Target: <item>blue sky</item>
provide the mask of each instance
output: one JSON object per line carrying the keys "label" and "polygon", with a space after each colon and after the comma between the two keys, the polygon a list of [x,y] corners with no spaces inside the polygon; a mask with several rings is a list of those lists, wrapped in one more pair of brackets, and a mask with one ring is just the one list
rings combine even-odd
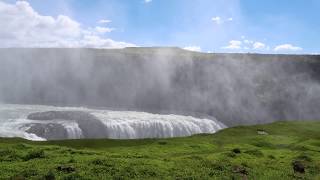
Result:
{"label": "blue sky", "polygon": [[[148,0],[94,0],[58,0],[54,1],[38,0],[29,0],[28,5],[40,16],[49,16],[57,20],[59,15],[63,15],[78,23],[82,31],[89,31],[100,40],[109,40],[113,43],[121,42],[141,46],[176,46],[193,50],[200,50],[204,52],[247,52],[270,53],[319,53],[320,31],[320,0],[314,0],[198,0]],[[1,1],[6,4],[16,5],[18,1]],[[100,20],[111,20],[107,23],[99,23]],[[27,30],[32,32],[34,27],[30,25]],[[99,26],[103,33],[93,32],[93,28],[99,32]],[[91,43],[95,47],[91,40],[90,43],[81,43],[86,45]]]}

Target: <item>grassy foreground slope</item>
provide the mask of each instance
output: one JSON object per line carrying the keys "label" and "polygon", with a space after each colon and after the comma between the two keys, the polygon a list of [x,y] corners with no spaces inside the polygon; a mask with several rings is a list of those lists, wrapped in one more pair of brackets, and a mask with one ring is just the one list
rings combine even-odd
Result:
{"label": "grassy foreground slope", "polygon": [[135,140],[75,140],[40,142],[33,142],[20,139],[0,139],[0,179],[121,179],[269,179],[320,179],[320,122],[277,122],[272,124],[230,128],[211,135],[199,135],[183,138]]}

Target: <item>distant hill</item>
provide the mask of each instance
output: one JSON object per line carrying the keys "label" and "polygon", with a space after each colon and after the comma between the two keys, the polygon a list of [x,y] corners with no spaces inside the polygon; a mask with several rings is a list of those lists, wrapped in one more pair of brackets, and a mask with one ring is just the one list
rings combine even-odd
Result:
{"label": "distant hill", "polygon": [[212,116],[229,126],[244,124],[254,124],[280,120],[311,120],[320,119],[320,112],[318,108],[320,104],[320,56],[314,55],[278,55],[256,54],[229,54],[203,53],[188,51],[178,48],[154,48],[97,49],[77,49],[41,48],[37,49],[19,48],[0,49],[0,102],[24,104],[41,104],[65,106],[89,106],[136,110],[158,113],[167,113],[184,114],[196,116]]}

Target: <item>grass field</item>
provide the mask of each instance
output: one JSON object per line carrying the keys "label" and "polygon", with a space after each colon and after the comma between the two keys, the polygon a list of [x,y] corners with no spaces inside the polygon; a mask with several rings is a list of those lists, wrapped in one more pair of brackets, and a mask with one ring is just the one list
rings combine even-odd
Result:
{"label": "grass field", "polygon": [[0,179],[202,179],[264,179],[268,180],[285,179],[320,179],[320,122],[277,122],[272,124],[230,128],[221,131],[215,134],[204,134],[181,138],[134,140],[74,140],[39,142],[34,142],[16,138],[0,138]]}

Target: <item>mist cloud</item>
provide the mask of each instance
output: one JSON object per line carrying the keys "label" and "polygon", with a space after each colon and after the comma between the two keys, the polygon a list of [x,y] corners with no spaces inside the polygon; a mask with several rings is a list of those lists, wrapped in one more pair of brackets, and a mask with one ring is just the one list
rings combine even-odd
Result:
{"label": "mist cloud", "polygon": [[0,101],[6,103],[75,106],[95,106],[109,108],[143,111],[155,113],[168,113],[197,116],[202,115],[212,116],[228,126],[243,124],[253,124],[270,122],[278,120],[314,120],[320,118],[318,108],[320,104],[320,89],[319,56],[269,55],[245,54],[214,54],[196,53],[176,48],[127,48],[116,50],[78,49],[0,49]]}

